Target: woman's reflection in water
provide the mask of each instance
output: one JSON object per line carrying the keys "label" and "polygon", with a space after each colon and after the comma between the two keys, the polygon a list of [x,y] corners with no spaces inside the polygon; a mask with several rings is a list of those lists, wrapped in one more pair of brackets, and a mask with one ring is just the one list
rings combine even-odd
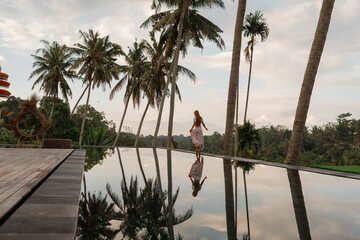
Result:
{"label": "woman's reflection in water", "polygon": [[190,170],[189,175],[188,175],[192,183],[192,187],[193,191],[192,193],[193,197],[196,197],[198,193],[201,189],[204,182],[207,177],[205,177],[201,182],[204,160],[202,156],[201,158],[200,155],[197,155],[197,159],[196,160],[192,165]]}

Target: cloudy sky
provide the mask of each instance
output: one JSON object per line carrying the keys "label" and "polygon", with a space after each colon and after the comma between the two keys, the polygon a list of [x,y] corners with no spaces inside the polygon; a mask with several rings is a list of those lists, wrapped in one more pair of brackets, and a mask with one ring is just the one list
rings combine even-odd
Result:
{"label": "cloudy sky", "polygon": [[[33,80],[28,81],[32,68],[33,59],[30,55],[43,46],[40,40],[54,41],[71,46],[80,41],[79,30],[86,31],[90,28],[104,36],[109,34],[111,41],[118,43],[125,49],[137,39],[148,39],[148,30],[139,27],[153,12],[150,8],[151,0],[104,0],[100,1],[90,0],[1,0],[0,5],[1,12],[0,25],[0,63],[3,72],[9,74],[10,88],[12,95],[25,99],[34,93],[44,95],[38,91],[38,86],[32,91]],[[255,47],[248,115],[249,119],[259,127],[269,125],[281,125],[291,128],[304,73],[320,10],[321,0],[258,0],[248,2],[246,13],[261,10],[270,28],[270,36],[266,42],[259,42]],[[360,40],[360,0],[342,0],[335,3],[328,36],[317,75],[308,116],[307,125],[321,125],[335,120],[337,115],[348,112],[352,113],[354,118],[360,118]],[[192,70],[198,76],[195,84],[181,76],[178,81],[183,100],[176,102],[175,110],[174,133],[187,135],[192,123],[193,111],[198,108],[209,130],[206,134],[211,134],[215,131],[223,133],[225,127],[226,105],[235,19],[237,1],[224,0],[226,9],[210,9],[200,10],[200,14],[204,15],[223,30],[222,36],[227,47],[222,51],[210,42],[205,42],[203,51],[192,47],[186,57],[180,59],[180,64]],[[124,109],[123,98],[123,91],[119,92],[113,100],[109,100],[110,87],[105,92],[100,89],[92,91],[90,104],[100,111],[104,111],[107,119],[115,122],[118,126]],[[240,65],[240,120],[243,116],[249,66],[242,58]],[[130,108],[123,124],[135,133],[146,103],[145,99],[139,108]],[[153,109],[148,112],[143,128],[143,134],[153,134],[157,117],[157,111]],[[70,104],[73,108],[84,87],[79,79],[70,84],[73,92]],[[160,134],[166,134],[169,108],[168,103],[164,109]],[[243,49],[247,40],[243,39]],[[124,63],[121,58],[118,63]]]}

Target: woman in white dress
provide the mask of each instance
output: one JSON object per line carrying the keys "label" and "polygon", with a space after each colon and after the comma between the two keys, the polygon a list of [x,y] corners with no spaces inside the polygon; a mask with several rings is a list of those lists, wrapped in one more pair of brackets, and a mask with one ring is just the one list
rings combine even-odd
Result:
{"label": "woman in white dress", "polygon": [[197,156],[198,154],[200,155],[201,150],[205,149],[204,148],[204,139],[202,130],[201,125],[202,124],[205,129],[208,130],[205,125],[203,120],[198,111],[199,110],[195,110],[194,113],[195,116],[193,120],[193,124],[190,130],[191,137],[192,141],[196,148],[196,152]]}
{"label": "woman in white dress", "polygon": [[[188,175],[192,183],[192,187],[193,191],[192,194],[195,198],[197,195],[198,191],[200,191],[202,186],[204,182],[207,177],[205,177],[202,181],[201,180],[202,174],[204,161],[202,156],[201,159],[201,161],[199,157],[192,165],[190,170],[189,175]],[[201,181],[201,183],[199,182]]]}

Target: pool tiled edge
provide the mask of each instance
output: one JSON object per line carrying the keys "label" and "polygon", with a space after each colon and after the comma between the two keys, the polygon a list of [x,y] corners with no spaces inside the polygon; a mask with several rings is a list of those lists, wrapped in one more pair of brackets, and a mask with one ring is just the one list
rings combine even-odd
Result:
{"label": "pool tiled edge", "polygon": [[32,194],[7,220],[0,228],[0,239],[55,239],[75,239],[76,227],[78,213],[78,206],[85,159],[85,150],[75,150],[70,155]]}

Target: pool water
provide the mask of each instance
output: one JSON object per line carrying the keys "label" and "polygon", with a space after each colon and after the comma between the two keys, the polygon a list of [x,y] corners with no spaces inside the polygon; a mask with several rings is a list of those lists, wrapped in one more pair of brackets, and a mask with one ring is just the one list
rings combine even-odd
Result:
{"label": "pool water", "polygon": [[[237,233],[238,239],[243,239],[243,235],[250,235],[251,239],[274,239],[278,240],[301,239],[324,239],[328,240],[351,239],[360,239],[360,181],[357,180],[270,166],[238,163],[246,166],[236,168],[237,181]],[[223,168],[223,158],[203,156],[204,161],[202,178],[207,177],[196,197],[192,195],[192,185],[188,176],[190,169],[196,159],[196,155],[172,150],[172,172],[169,176],[167,170],[167,152],[163,149],[155,149],[155,153],[158,160],[162,190],[166,191],[168,187],[168,177],[171,176],[173,196],[178,188],[178,195],[174,207],[176,215],[181,215],[192,209],[192,214],[190,218],[179,224],[174,226],[175,237],[179,234],[185,239],[227,239],[226,229],[225,196]],[[128,187],[132,179],[137,178],[139,190],[146,188],[145,179],[157,180],[157,170],[153,148],[119,148],[114,150],[108,149],[102,149],[99,153],[93,149],[88,156],[84,174],[86,191],[97,194],[108,195],[107,185],[111,187],[111,191],[118,196],[119,200],[123,204],[121,182],[124,178]],[[111,229],[118,229],[122,220],[111,220]],[[123,235],[120,231],[114,239],[123,239]],[[107,202],[112,203],[111,197],[107,196]],[[233,168],[233,177],[235,182],[235,168]],[[119,207],[115,207],[115,211],[119,211]],[[245,185],[248,194],[245,194]]]}

